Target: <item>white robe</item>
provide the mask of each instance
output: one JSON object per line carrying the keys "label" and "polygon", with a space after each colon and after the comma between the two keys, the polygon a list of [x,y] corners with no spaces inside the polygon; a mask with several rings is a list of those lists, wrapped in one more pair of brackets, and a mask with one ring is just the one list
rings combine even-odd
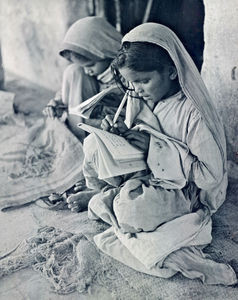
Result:
{"label": "white robe", "polygon": [[226,195],[227,181],[226,158],[226,147],[223,126],[203,81],[191,58],[175,34],[168,28],[162,25],[154,23],[146,23],[136,27],[123,37],[122,42],[149,42],[165,49],[172,59],[177,70],[180,87],[182,92],[161,101],[154,107],[150,102],[146,104],[137,98],[128,97],[125,122],[128,127],[137,130],[144,130],[150,134],[150,142],[147,160],[149,174],[134,174],[130,177],[112,178],[104,184],[97,179],[97,150],[92,147],[95,143],[90,135],[86,140],[84,146],[85,155],[84,166],[84,174],[87,181],[91,183],[91,187],[104,186],[104,190],[93,197],[89,204],[89,217],[94,218],[99,218],[111,225],[109,229],[95,237],[95,242],[101,250],[136,270],[161,277],[169,277],[179,271],[189,278],[201,278],[205,283],[231,285],[237,282],[236,274],[230,266],[212,261],[203,254],[202,248],[211,242],[211,216],[224,202]]}
{"label": "white robe", "polygon": [[[200,249],[211,242],[211,229],[210,208],[203,193],[199,203],[200,207],[192,211],[192,204],[199,193],[199,189],[194,187],[194,182],[197,187],[205,190],[209,196],[208,202],[222,190],[225,194],[226,184],[222,185],[223,177],[223,171],[221,154],[209,130],[197,110],[181,92],[158,103],[152,112],[145,103],[138,105],[139,99],[132,99],[139,109],[134,116],[130,116],[135,123],[140,123],[133,129],[146,130],[151,134],[150,146],[147,161],[149,167],[152,172],[151,177],[135,175],[124,184],[98,194],[92,198],[89,204],[89,217],[95,219],[100,218],[113,226],[95,237],[95,242],[100,249],[109,255],[135,269],[149,274],[164,277],[169,277],[179,271],[189,278],[200,278],[207,283],[228,285],[236,283],[236,275],[230,266],[218,263],[206,258]],[[84,168],[87,182],[92,180],[91,184],[95,184],[97,177],[96,151],[93,151],[94,138],[88,137],[84,146],[85,158]],[[130,117],[126,120],[130,123]],[[191,186],[191,192],[187,192]],[[192,271],[190,265],[194,266]],[[116,177],[114,184],[116,187]]]}

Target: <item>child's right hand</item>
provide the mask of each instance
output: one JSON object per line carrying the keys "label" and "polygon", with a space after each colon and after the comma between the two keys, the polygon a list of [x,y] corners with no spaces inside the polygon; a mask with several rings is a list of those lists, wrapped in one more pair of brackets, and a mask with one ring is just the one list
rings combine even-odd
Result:
{"label": "child's right hand", "polygon": [[43,114],[46,116],[52,119],[54,119],[54,118],[56,114],[56,110],[57,102],[53,99],[51,99],[45,108],[44,107]]}
{"label": "child's right hand", "polygon": [[63,112],[66,108],[62,101],[57,100],[53,99],[51,99],[45,108],[44,107],[43,114],[46,116],[52,119],[54,119],[55,117],[60,118]]}
{"label": "child's right hand", "polygon": [[122,134],[128,130],[128,129],[123,120],[122,117],[119,117],[116,123],[114,125],[113,122],[114,115],[106,115],[106,117],[102,120],[101,125],[101,129],[107,131],[117,134]]}

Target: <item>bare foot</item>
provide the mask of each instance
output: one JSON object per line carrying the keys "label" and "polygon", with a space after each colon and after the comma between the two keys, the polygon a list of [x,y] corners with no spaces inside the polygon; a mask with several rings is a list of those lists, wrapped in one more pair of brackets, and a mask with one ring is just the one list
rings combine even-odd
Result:
{"label": "bare foot", "polygon": [[74,190],[73,188],[74,192],[77,192],[87,189],[86,182],[84,178],[78,182],[74,185]]}
{"label": "bare foot", "polygon": [[85,191],[81,191],[75,194],[70,195],[67,199],[68,207],[72,212],[80,212],[84,210],[87,210],[89,201],[93,196],[99,192],[100,191],[92,190],[87,190]]}

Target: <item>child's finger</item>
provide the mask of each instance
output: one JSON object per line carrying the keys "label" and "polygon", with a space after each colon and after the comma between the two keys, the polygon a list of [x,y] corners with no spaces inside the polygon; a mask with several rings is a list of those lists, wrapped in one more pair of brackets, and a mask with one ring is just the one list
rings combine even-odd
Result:
{"label": "child's finger", "polygon": [[48,106],[56,106],[57,104],[58,103],[54,100],[56,99],[51,99],[48,104]]}
{"label": "child's finger", "polygon": [[53,108],[51,107],[47,108],[49,109],[49,117],[52,119],[54,119],[55,115],[55,112]]}
{"label": "child's finger", "polygon": [[101,129],[107,131],[109,130],[111,126],[109,124],[107,121],[108,120],[103,119],[101,123]]}
{"label": "child's finger", "polygon": [[112,125],[113,127],[113,120],[111,115],[106,115],[105,118],[111,127]]}
{"label": "child's finger", "polygon": [[68,204],[68,208],[73,212],[80,212],[82,209],[79,204],[79,203],[75,201],[76,202],[74,202],[70,204]]}
{"label": "child's finger", "polygon": [[49,117],[49,108],[47,107],[45,107],[43,111],[43,113],[44,115]]}
{"label": "child's finger", "polygon": [[132,139],[141,140],[142,136],[137,132],[129,130],[127,131],[122,135],[125,137],[125,138],[130,140]]}
{"label": "child's finger", "polygon": [[43,114],[43,115],[47,116],[47,112],[45,107],[42,112]]}
{"label": "child's finger", "polygon": [[141,150],[145,152],[148,150],[149,144],[149,136],[148,136],[143,133],[137,132],[129,131],[122,135],[128,140],[128,141],[130,144]]}
{"label": "child's finger", "polygon": [[83,188],[83,186],[75,186],[74,188],[74,192],[78,192],[82,190]]}
{"label": "child's finger", "polygon": [[110,129],[114,126],[110,125],[110,124],[107,119],[104,118],[101,123],[101,128],[106,131],[110,131]]}
{"label": "child's finger", "polygon": [[118,129],[121,134],[124,134],[128,129],[128,128],[123,121],[119,122],[118,122],[113,126]]}
{"label": "child's finger", "polygon": [[77,213],[82,211],[83,210],[79,207],[76,207],[71,209],[72,212],[76,212]]}
{"label": "child's finger", "polygon": [[51,201],[57,201],[61,199],[62,197],[62,195],[55,193],[53,193],[47,198]]}
{"label": "child's finger", "polygon": [[85,179],[83,179],[80,181],[75,183],[75,186],[85,186],[86,184]]}
{"label": "child's finger", "polygon": [[67,198],[66,202],[70,204],[71,204],[76,200],[76,196],[75,198],[76,195],[71,195]]}
{"label": "child's finger", "polygon": [[77,208],[78,208],[78,202],[74,202],[69,204],[68,203],[68,208],[72,209]]}

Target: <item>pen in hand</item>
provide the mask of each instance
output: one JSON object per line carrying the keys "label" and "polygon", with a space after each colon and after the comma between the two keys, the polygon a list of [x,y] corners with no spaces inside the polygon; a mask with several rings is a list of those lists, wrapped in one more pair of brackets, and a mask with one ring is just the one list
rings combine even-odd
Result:
{"label": "pen in hand", "polygon": [[[112,126],[110,130],[110,132],[121,135],[121,131],[118,128],[118,125],[120,126],[121,127],[125,127],[119,125],[122,125],[116,124],[120,115],[121,112],[124,106],[128,96],[128,92],[126,92],[116,112],[112,122]],[[125,131],[125,129],[125,128],[121,130],[124,131]],[[124,125],[124,122],[123,123]]]}
{"label": "pen in hand", "polygon": [[122,132],[124,132],[128,129],[124,122],[122,120],[118,120],[118,119],[123,108],[127,99],[128,93],[129,92],[126,92],[115,114],[113,118],[113,120],[111,115],[106,115],[106,117],[102,120],[101,127],[104,130],[108,131],[112,133],[118,134],[122,134]]}
{"label": "pen in hand", "polygon": [[113,123],[113,116],[111,115],[106,115],[106,117],[102,120],[101,125],[101,129],[109,132],[114,133],[118,135],[124,135],[122,134],[128,130],[128,129],[121,116],[118,119],[116,123]]}
{"label": "pen in hand", "polygon": [[126,92],[116,112],[112,122],[113,122],[114,125],[116,123],[121,112],[124,106],[128,96],[128,92]]}

